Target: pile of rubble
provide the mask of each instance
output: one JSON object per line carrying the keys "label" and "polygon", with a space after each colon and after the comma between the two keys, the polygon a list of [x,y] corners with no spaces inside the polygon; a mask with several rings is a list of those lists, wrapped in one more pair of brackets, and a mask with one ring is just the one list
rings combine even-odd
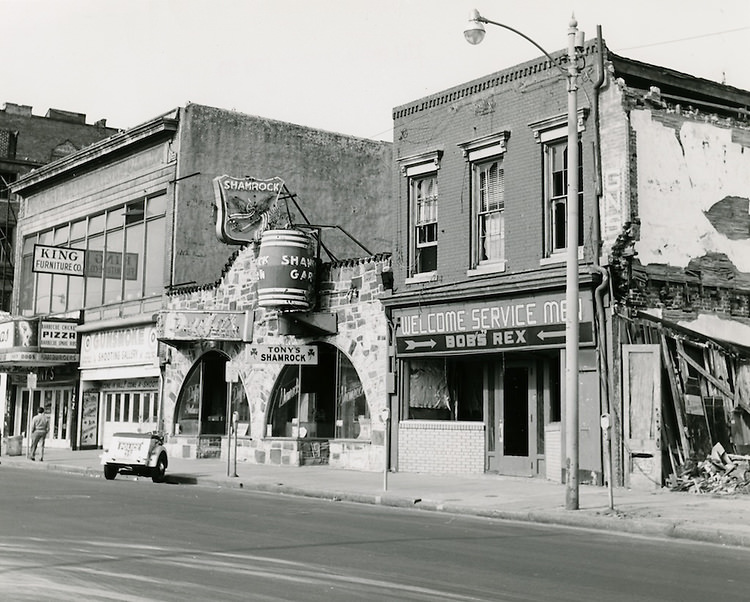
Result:
{"label": "pile of rubble", "polygon": [[711,453],[705,460],[699,461],[691,459],[681,466],[677,473],[670,475],[668,485],[672,491],[685,491],[702,494],[706,493],[722,495],[739,494],[750,494],[750,456],[727,454],[721,444],[716,444]]}

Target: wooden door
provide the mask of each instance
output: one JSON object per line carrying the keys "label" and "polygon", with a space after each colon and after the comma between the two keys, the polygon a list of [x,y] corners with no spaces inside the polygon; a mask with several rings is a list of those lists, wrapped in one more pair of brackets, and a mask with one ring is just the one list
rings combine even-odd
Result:
{"label": "wooden door", "polygon": [[662,483],[661,434],[661,358],[659,345],[627,345],[623,346],[623,436],[625,447],[625,472],[627,486],[635,488],[660,488]]}

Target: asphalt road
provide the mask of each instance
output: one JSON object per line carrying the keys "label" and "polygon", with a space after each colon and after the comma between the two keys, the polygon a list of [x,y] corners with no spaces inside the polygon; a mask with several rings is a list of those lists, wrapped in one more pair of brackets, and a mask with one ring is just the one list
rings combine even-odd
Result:
{"label": "asphalt road", "polygon": [[150,479],[118,477],[115,481],[43,471],[28,471],[0,466],[0,600],[227,601],[231,600],[294,601],[342,600],[485,601],[713,601],[750,600],[750,550],[735,548],[426,512],[186,485],[153,484]]}

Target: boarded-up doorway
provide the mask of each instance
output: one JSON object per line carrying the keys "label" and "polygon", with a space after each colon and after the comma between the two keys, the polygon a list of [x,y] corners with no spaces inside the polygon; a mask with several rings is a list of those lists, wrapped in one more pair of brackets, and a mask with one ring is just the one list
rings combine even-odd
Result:
{"label": "boarded-up doorway", "polygon": [[624,414],[623,427],[625,450],[625,469],[626,485],[631,488],[650,489],[661,487],[662,477],[660,437],[661,433],[661,361],[659,345],[623,345],[623,386]]}

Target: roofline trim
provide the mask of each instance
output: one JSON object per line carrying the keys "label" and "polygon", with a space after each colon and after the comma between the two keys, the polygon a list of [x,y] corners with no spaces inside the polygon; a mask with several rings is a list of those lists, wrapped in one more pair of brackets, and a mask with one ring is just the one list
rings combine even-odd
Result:
{"label": "roofline trim", "polygon": [[48,180],[52,179],[101,157],[115,152],[161,134],[175,132],[179,126],[178,108],[149,121],[90,145],[78,151],[35,169],[21,177],[10,185],[10,190],[18,195],[24,190],[37,186]]}

